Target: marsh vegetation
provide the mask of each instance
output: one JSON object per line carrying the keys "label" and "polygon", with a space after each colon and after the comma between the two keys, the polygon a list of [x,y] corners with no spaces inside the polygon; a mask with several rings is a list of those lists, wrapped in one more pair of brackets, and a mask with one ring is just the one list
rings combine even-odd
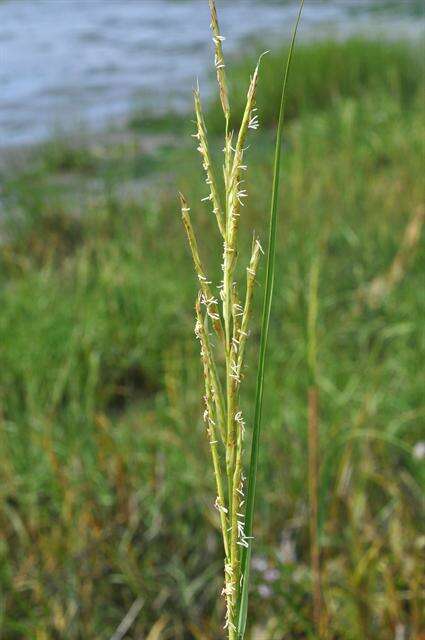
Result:
{"label": "marsh vegetation", "polygon": [[[175,198],[178,187],[192,203],[205,197],[203,178],[190,138],[191,119],[171,116],[134,127],[118,138],[51,141],[2,165],[0,273],[0,313],[1,634],[6,639],[109,638],[137,598],[144,599],[128,638],[216,639],[222,634],[223,602],[215,596],[222,586],[221,534],[213,497],[215,492],[202,416],[199,350],[193,339],[193,275],[190,255],[184,244]],[[262,498],[257,504],[251,599],[251,639],[314,638],[309,532],[307,395],[314,381],[319,396],[318,534],[321,551],[321,583],[329,638],[341,640],[419,638],[424,629],[422,555],[425,541],[419,525],[423,496],[423,374],[424,344],[423,245],[420,241],[423,220],[424,80],[421,51],[404,43],[393,45],[357,40],[299,46],[291,78],[284,160],[274,308],[271,325],[263,438],[258,477]],[[278,92],[283,52],[275,52],[264,62],[257,100],[262,123],[250,150],[249,194],[240,231],[240,265],[248,264],[252,230],[263,226],[268,211]],[[246,349],[250,362],[255,362],[259,339],[259,296],[253,302],[251,335]],[[234,68],[229,91],[234,96],[248,79],[252,61],[243,58]],[[256,378],[249,371],[240,393],[249,425]],[[203,259],[218,272],[221,264],[213,242],[203,243]],[[213,215],[198,218],[198,232],[207,239],[215,232]],[[217,108],[211,103],[204,116],[215,148]],[[315,346],[314,380],[310,361],[312,338]],[[265,281],[260,264],[257,280]]]}

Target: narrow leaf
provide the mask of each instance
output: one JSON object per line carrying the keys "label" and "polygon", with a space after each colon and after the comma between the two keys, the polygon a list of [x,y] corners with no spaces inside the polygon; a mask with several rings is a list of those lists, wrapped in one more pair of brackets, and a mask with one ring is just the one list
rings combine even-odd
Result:
{"label": "narrow leaf", "polygon": [[269,228],[269,240],[267,254],[266,277],[262,319],[261,335],[257,378],[253,432],[246,504],[245,532],[249,542],[248,548],[243,548],[241,560],[241,567],[243,579],[239,605],[238,628],[238,640],[243,640],[245,632],[247,618],[250,563],[252,544],[252,537],[256,482],[259,451],[259,446],[265,369],[268,335],[275,271],[276,234],[277,230],[277,212],[283,126],[284,120],[287,82],[294,48],[297,31],[304,3],[305,0],[301,0],[299,11],[293,31],[284,74],[276,139],[272,193]]}

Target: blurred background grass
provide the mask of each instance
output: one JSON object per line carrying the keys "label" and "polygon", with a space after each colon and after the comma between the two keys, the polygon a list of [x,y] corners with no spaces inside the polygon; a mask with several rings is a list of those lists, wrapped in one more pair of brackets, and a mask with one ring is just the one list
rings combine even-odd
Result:
{"label": "blurred background grass", "polygon": [[[2,209],[0,349],[1,560],[0,630],[4,639],[109,638],[138,596],[144,602],[127,638],[219,638],[223,610],[215,595],[221,587],[221,553],[208,448],[201,421],[201,376],[193,330],[195,283],[178,212],[177,185],[188,195],[205,257],[212,270],[221,258],[210,254],[214,223],[199,199],[205,195],[201,170],[189,133],[189,118],[171,115],[155,120],[133,118],[129,130],[105,139],[82,132],[80,138],[57,138],[28,152],[12,154],[2,169]],[[314,638],[309,560],[307,450],[307,315],[311,266],[320,263],[317,337],[320,410],[320,542],[329,638],[349,640],[419,638],[424,633],[423,534],[424,428],[423,381],[424,331],[423,245],[420,240],[424,209],[424,89],[423,50],[404,44],[354,40],[304,45],[297,50],[289,92],[276,291],[272,320],[257,508],[251,616],[253,639]],[[251,142],[241,266],[247,261],[251,228],[259,229],[264,241],[282,51],[264,58],[258,103],[262,126]],[[231,92],[242,99],[253,60],[252,54],[234,61]],[[261,291],[258,287],[256,321],[249,347],[251,373],[255,368]],[[216,104],[210,105],[207,120],[211,133],[218,134],[223,124]],[[254,381],[248,377],[243,401],[249,417]],[[236,123],[243,102],[237,102]]]}

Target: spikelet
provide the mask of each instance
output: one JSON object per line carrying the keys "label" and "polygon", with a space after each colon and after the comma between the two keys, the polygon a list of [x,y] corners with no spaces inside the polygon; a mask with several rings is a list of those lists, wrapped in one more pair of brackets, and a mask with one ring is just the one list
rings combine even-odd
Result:
{"label": "spikelet", "polygon": [[209,336],[205,328],[204,322],[201,321],[200,306],[203,301],[203,294],[201,291],[197,300],[196,307],[197,321],[195,327],[195,334],[201,342],[201,355],[204,368],[207,367],[208,373],[208,383],[212,391],[212,395],[215,405],[215,409],[220,433],[224,442],[226,438],[225,429],[225,413],[221,384],[218,376]]}
{"label": "spikelet", "polygon": [[240,376],[243,364],[246,341],[249,334],[249,324],[251,313],[252,301],[254,290],[254,286],[258,269],[260,254],[264,253],[262,248],[258,239],[254,239],[252,253],[249,266],[247,268],[247,278],[245,304],[244,306],[241,324],[239,331],[239,341],[238,362],[237,367],[239,376]]}
{"label": "spikelet", "polygon": [[198,247],[191,221],[190,214],[190,209],[185,198],[181,192],[179,194],[181,205],[181,211],[183,223],[185,228],[196,272],[203,295],[203,301],[206,306],[208,315],[211,319],[213,327],[218,335],[223,339],[223,330],[218,309],[218,301],[213,295],[210,286],[211,282],[208,280],[199,255]]}
{"label": "spikelet", "polygon": [[206,181],[210,188],[210,192],[206,199],[212,201],[213,211],[216,217],[218,226],[223,239],[225,236],[225,226],[222,207],[220,201],[215,175],[211,159],[207,136],[207,131],[202,110],[199,87],[194,90],[194,100],[197,128],[197,132],[193,135],[198,141],[198,150],[202,157],[203,165],[206,175]]}
{"label": "spikelet", "polygon": [[228,94],[224,58],[222,48],[222,43],[225,38],[221,35],[219,27],[216,8],[214,0],[209,0],[209,4],[211,16],[211,28],[213,32],[213,40],[215,48],[215,64],[222,108],[227,122],[230,117],[230,110]]}
{"label": "spikelet", "polygon": [[237,231],[239,223],[239,211],[247,194],[241,178],[241,172],[246,170],[243,160],[245,150],[244,146],[249,129],[258,129],[259,124],[258,120],[256,104],[256,93],[258,81],[259,70],[261,59],[267,52],[263,52],[258,61],[248,87],[246,104],[235,147],[232,168],[230,173],[228,191],[229,195],[228,202],[229,230],[227,239],[230,247],[236,248]]}
{"label": "spikelet", "polygon": [[227,516],[228,512],[224,494],[220,459],[217,447],[218,443],[217,436],[217,422],[220,421],[218,426],[219,430],[223,425],[222,406],[217,412],[217,402],[215,399],[219,390],[217,388],[217,383],[212,373],[211,358],[207,335],[205,329],[204,321],[201,311],[201,294],[199,294],[196,302],[195,309],[196,316],[195,333],[201,344],[201,357],[204,372],[205,394],[204,398],[205,404],[204,420],[207,426],[207,430],[215,474],[217,491],[216,507],[220,514],[222,529],[223,541],[226,557],[229,557],[228,524]]}

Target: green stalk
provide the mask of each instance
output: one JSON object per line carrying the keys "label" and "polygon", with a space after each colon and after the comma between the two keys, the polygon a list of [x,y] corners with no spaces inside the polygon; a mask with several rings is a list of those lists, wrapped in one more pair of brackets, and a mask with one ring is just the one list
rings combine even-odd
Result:
{"label": "green stalk", "polygon": [[269,233],[269,240],[267,254],[266,278],[262,320],[260,347],[257,378],[253,432],[246,504],[245,532],[250,545],[242,550],[241,569],[243,579],[239,605],[238,628],[238,639],[243,640],[246,626],[248,607],[248,597],[254,509],[257,471],[258,463],[264,381],[268,334],[275,272],[275,263],[278,202],[280,174],[281,153],[287,82],[298,28],[304,3],[305,0],[301,0],[299,11],[293,31],[284,74],[276,139]]}

